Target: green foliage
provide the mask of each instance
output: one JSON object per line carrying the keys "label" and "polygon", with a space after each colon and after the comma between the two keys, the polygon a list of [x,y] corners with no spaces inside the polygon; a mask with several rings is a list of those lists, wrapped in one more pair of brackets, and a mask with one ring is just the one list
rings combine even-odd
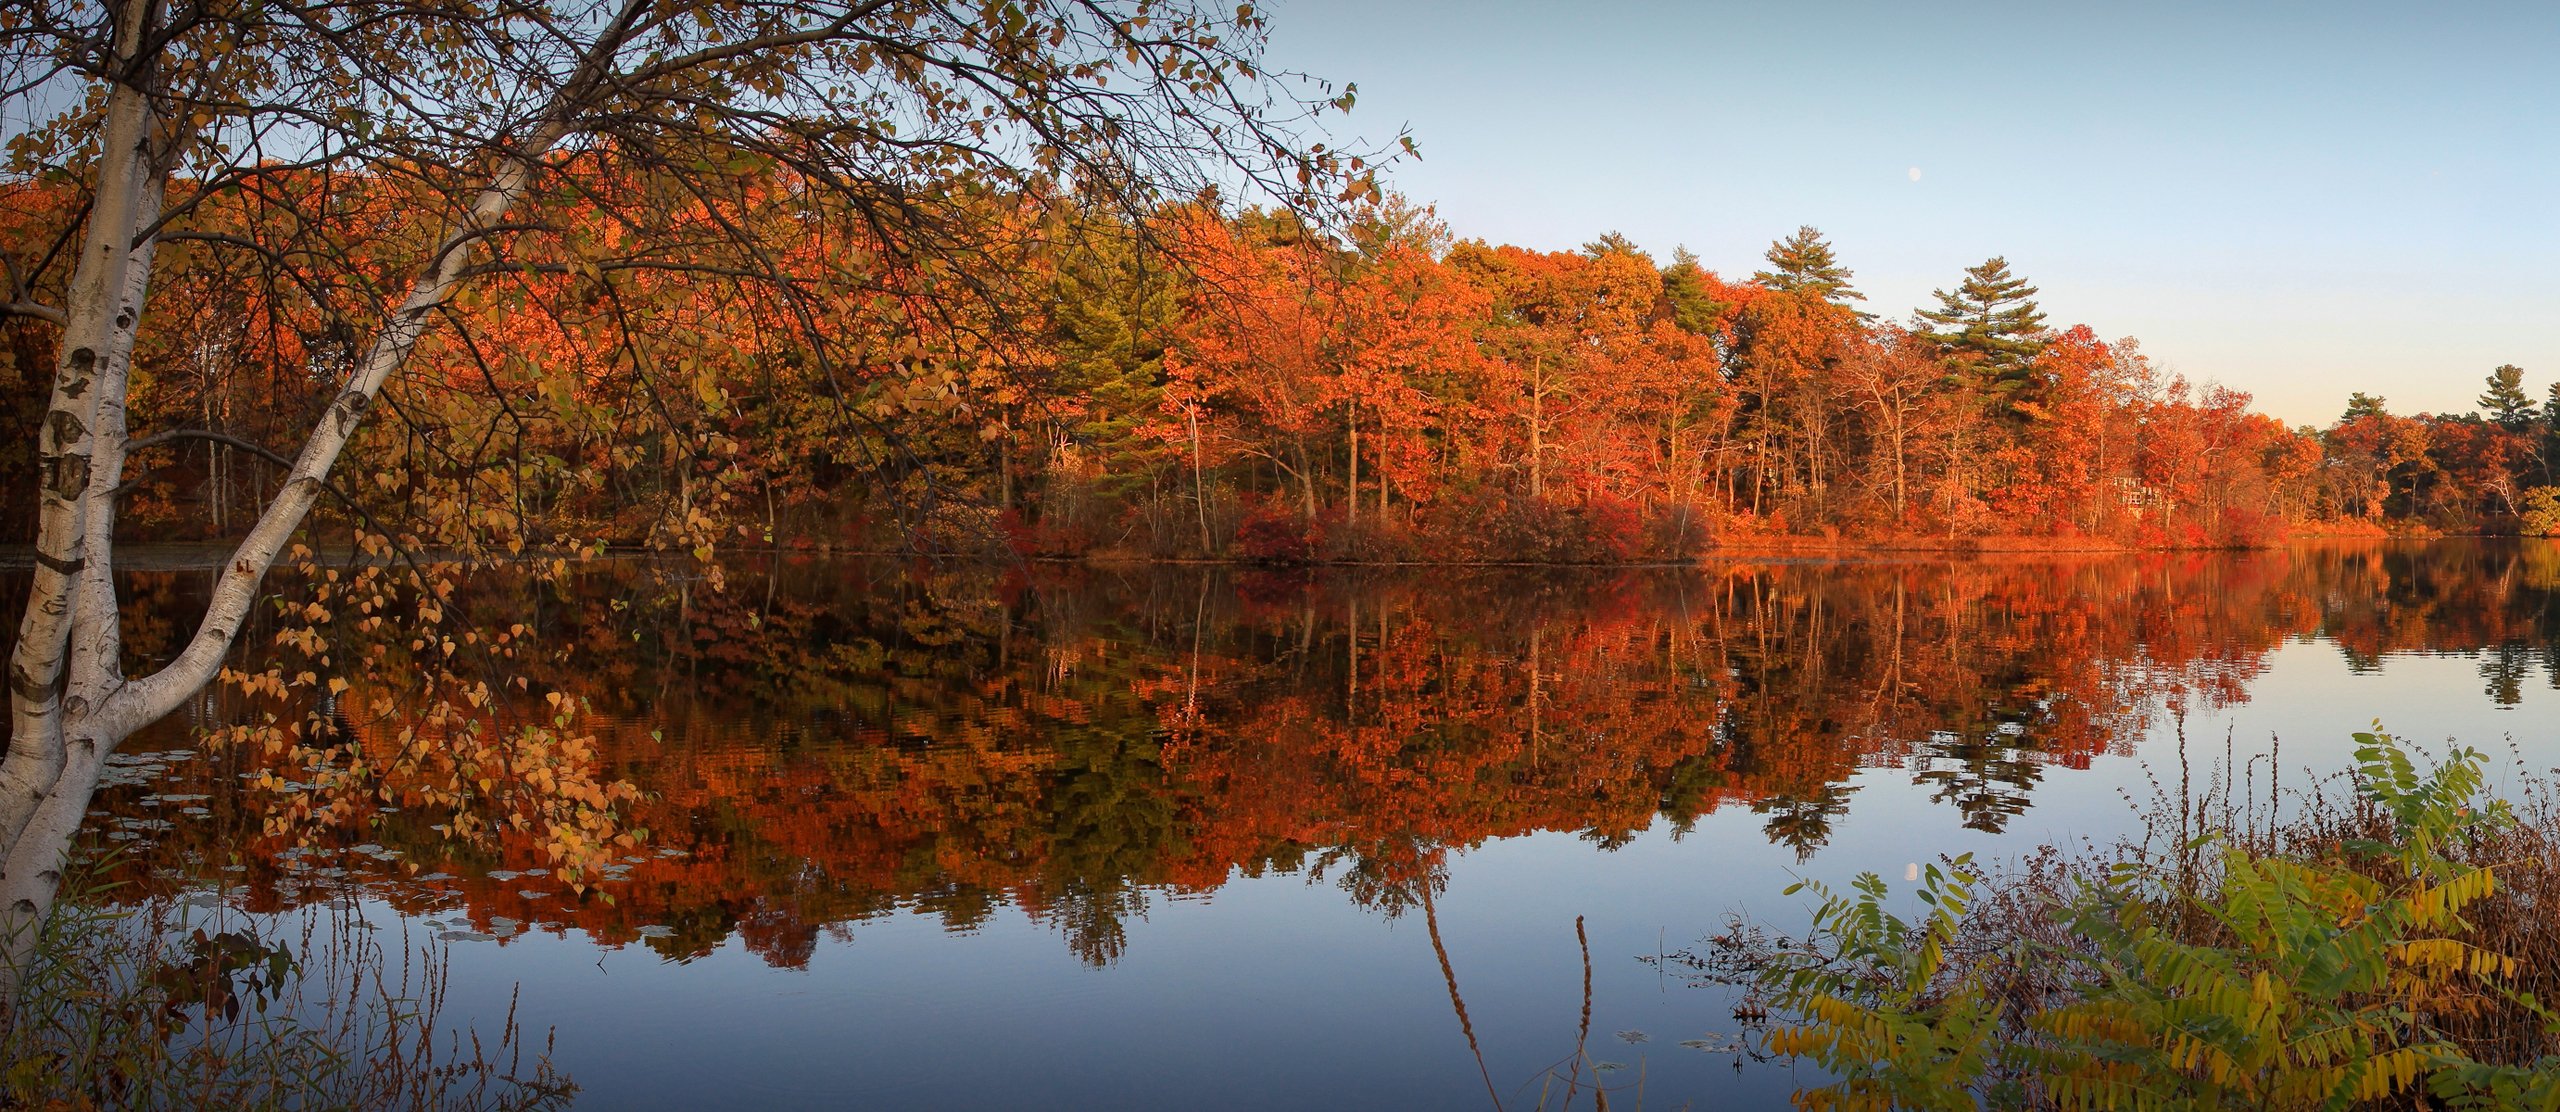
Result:
{"label": "green foliage", "polygon": [[2459,871],[2443,855],[2450,838],[2488,831],[2514,821],[2506,801],[2479,799],[2486,786],[2483,755],[2471,749],[2456,749],[2432,771],[2422,775],[2399,740],[2378,732],[2355,734],[2360,793],[2381,806],[2394,822],[2391,840],[2387,842],[2350,842],[2348,848],[2397,861],[2413,875],[2450,883]]}
{"label": "green foliage", "polygon": [[[2173,865],[2128,859],[2056,899],[2047,912],[2072,926],[2070,944],[1974,940],[1970,961],[1948,959],[1967,944],[1965,910],[1981,880],[1964,858],[1928,872],[1918,895],[1931,911],[1915,926],[1883,911],[1888,890],[1871,874],[1859,878],[1854,899],[1805,883],[1823,899],[1805,947],[1776,955],[1756,978],[1794,1022],[1769,1036],[1771,1050],[1811,1058],[1839,1079],[1796,1098],[1813,1108],[2349,1108],[2426,1097],[2456,1108],[2560,1108],[2560,1072],[2549,1062],[2479,1061],[2439,1024],[2489,998],[2520,1007],[2549,1027],[2554,1018],[2516,987],[2518,961],[2472,943],[2464,911],[2499,892],[2494,871],[2450,858],[2447,848],[2493,835],[2515,820],[2504,802],[2485,799],[2484,757],[2460,748],[2423,771],[2399,741],[2379,732],[2357,735],[2357,789],[2384,838],[2342,839],[2321,853],[2277,853],[2211,833],[2184,844]],[[1985,986],[2025,969],[2044,979],[2045,991],[1994,993]]]}
{"label": "green foliage", "polygon": [[1777,1053],[1809,1057],[1842,1079],[1833,1086],[1800,1094],[1799,1103],[1812,1108],[1969,1110],[1976,1107],[1975,1082],[1991,1071],[2001,1050],[1998,1005],[1974,978],[1959,975],[1947,984],[1947,952],[1955,940],[1978,878],[1967,855],[1927,869],[1917,896],[1931,908],[1917,925],[1884,910],[1888,889],[1874,873],[1863,874],[1853,883],[1854,897],[1845,897],[1816,881],[1801,881],[1787,892],[1811,891],[1821,899],[1806,950],[1781,952],[1763,971],[1762,980],[1777,1007],[1804,1020],[1771,1033],[1768,1046]]}
{"label": "green foliage", "polygon": [[2539,415],[2531,397],[2522,387],[2523,370],[2512,364],[2505,364],[2494,369],[2486,379],[2487,389],[2478,399],[2490,420],[2512,432],[2523,432],[2532,426]]}
{"label": "green foliage", "polygon": [[1810,292],[1828,302],[1845,306],[1848,301],[1865,299],[1849,285],[1853,272],[1838,263],[1831,246],[1817,228],[1803,225],[1787,238],[1774,242],[1765,254],[1771,269],[1754,273],[1754,277],[1760,284],[1779,292]]}
{"label": "green foliage", "polygon": [[1940,303],[1938,308],[1917,311],[1914,334],[1939,348],[1950,363],[1975,375],[1983,388],[1997,394],[2012,394],[2027,385],[2030,364],[2045,349],[2044,315],[2033,298],[2039,289],[2010,274],[2005,258],[1995,257],[1965,271],[1965,278],[1954,291],[1932,291]]}
{"label": "green foliage", "polygon": [[1162,443],[1145,435],[1144,421],[1155,414],[1163,396],[1165,332],[1176,315],[1180,288],[1171,261],[1149,256],[1140,240],[1108,230],[1075,234],[1059,251],[1048,299],[1056,329],[1050,345],[1057,363],[1053,387],[1076,405],[1035,407],[1026,390],[1009,402],[1027,415],[1043,411],[1052,427],[1044,440],[1075,445],[1092,454],[1104,493],[1123,496],[1143,486],[1168,457]]}
{"label": "green foliage", "polygon": [[1718,320],[1732,307],[1712,297],[1697,257],[1683,247],[1675,249],[1671,263],[1662,269],[1663,296],[1673,323],[1684,332],[1699,335],[1709,335],[1714,333]]}
{"label": "green foliage", "polygon": [[1630,238],[1619,232],[1612,230],[1583,245],[1581,251],[1588,258],[1596,260],[1615,254],[1647,259],[1650,266],[1649,257]]}

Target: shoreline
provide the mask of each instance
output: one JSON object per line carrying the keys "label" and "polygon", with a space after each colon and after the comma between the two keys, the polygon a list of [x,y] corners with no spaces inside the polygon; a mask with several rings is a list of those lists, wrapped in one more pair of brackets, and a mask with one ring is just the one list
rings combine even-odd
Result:
{"label": "shoreline", "polygon": [[[1885,562],[1897,560],[1990,557],[2098,557],[2168,554],[2268,552],[2303,546],[2446,540],[2536,540],[2506,533],[2307,533],[2259,545],[2139,546],[2095,539],[2012,536],[1856,540],[1815,537],[1764,537],[1722,542],[1685,559],[1645,559],[1598,562],[1351,559],[1268,561],[1221,557],[1153,557],[1130,553],[1097,552],[1078,555],[1006,555],[784,545],[737,546],[721,550],[727,556],[853,559],[904,559],[1086,566],[1105,569],[1148,567],[1218,567],[1278,571],[1329,569],[1679,569],[1774,558],[1810,562]],[[210,542],[121,543],[116,550],[122,571],[193,571],[218,569],[233,551],[229,545]],[[476,561],[494,565],[565,560],[573,563],[656,558],[690,558],[682,551],[616,546],[599,554],[532,549],[512,556],[478,557]],[[33,545],[0,544],[0,571],[19,571],[34,567]],[[418,559],[439,563],[467,562],[455,553],[416,553]]]}

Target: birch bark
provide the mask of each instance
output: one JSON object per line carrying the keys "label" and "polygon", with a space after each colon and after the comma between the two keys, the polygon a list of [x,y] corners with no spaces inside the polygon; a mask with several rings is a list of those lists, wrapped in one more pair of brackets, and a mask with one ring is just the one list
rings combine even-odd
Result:
{"label": "birch bark", "polygon": [[[110,87],[98,147],[97,188],[70,290],[53,389],[38,436],[42,478],[35,566],[29,599],[9,665],[11,745],[0,765],[0,844],[12,848],[0,861],[0,894],[18,885],[15,848],[37,815],[73,777],[70,719],[86,715],[96,692],[66,683],[93,668],[98,654],[77,644],[86,617],[79,608],[89,579],[110,556],[89,553],[91,497],[106,454],[121,460],[121,444],[101,452],[109,423],[122,428],[122,393],[145,291],[153,245],[135,242],[139,230],[156,218],[164,168],[154,173],[153,117],[136,48],[146,28],[152,0],[126,0],[117,13],[115,64],[121,79]],[[0,928],[12,954],[22,939],[20,901],[0,897]]]}
{"label": "birch bark", "polygon": [[613,60],[629,37],[646,2],[628,0],[429,258],[310,433],[282,487],[224,564],[197,632],[174,660],[153,675],[130,680],[121,675],[112,547],[114,496],[124,462],[126,373],[142,314],[157,220],[170,173],[171,155],[142,79],[152,64],[133,45],[147,40],[156,0],[125,0],[118,17],[118,81],[110,90],[99,154],[99,189],[70,296],[53,400],[44,427],[47,484],[42,496],[37,573],[11,666],[12,740],[0,773],[0,1012],[15,1001],[21,971],[59,889],[64,861],[111,753],[134,733],[163,717],[215,679],[264,579],[325,488],[328,475],[381,389],[414,348],[433,312],[463,279],[475,245],[527,191],[537,162],[571,130],[578,113],[611,82]]}

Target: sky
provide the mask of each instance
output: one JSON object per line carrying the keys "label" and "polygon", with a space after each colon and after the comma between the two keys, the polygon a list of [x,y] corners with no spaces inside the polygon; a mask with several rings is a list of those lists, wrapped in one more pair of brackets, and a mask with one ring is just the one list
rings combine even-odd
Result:
{"label": "sky", "polygon": [[2051,324],[2135,338],[2158,366],[2253,394],[2259,408],[2293,423],[2328,424],[2353,389],[2382,394],[2397,413],[2470,411],[2495,365],[2517,363],[2537,400],[2560,372],[2560,44],[2560,4],[1845,3],[1810,0],[1692,4],[1267,0],[1272,65],[1358,85],[1357,109],[1335,129],[1382,140],[1408,127],[1423,156],[1390,169],[1389,187],[1436,208],[1458,237],[1565,251],[1615,229],[1660,258],[1685,245],[1726,278],[1748,277],[1771,241],[1806,223],[1827,235],[1875,312],[1901,319],[1993,254],[2038,286]]}

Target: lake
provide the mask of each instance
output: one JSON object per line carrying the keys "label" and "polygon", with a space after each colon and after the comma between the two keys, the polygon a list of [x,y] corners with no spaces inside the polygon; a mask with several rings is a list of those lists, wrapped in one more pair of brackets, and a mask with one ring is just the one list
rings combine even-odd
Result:
{"label": "lake", "polygon": [[[1734,998],[1658,963],[1743,911],[1781,927],[1804,919],[1792,878],[1902,877],[1938,857],[2135,834],[2142,804],[2223,773],[2235,792],[2275,798],[2337,771],[2372,720],[2422,743],[2454,738],[2541,769],[2560,763],[2560,548],[2544,542],[2448,540],[2241,552],[1976,559],[1749,560],[1645,570],[1112,568],[732,557],[719,584],[679,565],[598,560],[549,585],[495,570],[473,576],[460,608],[523,629],[524,679],[491,713],[533,717],[550,689],[585,697],[600,773],[639,789],[624,826],[645,831],[590,885],[566,884],[533,828],[502,825],[474,838],[393,793],[289,812],[263,753],[201,744],[197,730],[264,712],[234,694],[212,694],[141,740],[96,815],[136,893],[204,892],[256,916],[327,903],[450,950],[447,1020],[552,1032],[554,1060],[595,1108],[805,1107],[1072,1108],[1161,1106],[1454,1108],[1558,1106],[1579,1042],[1621,1106],[1781,1105],[1797,1074],[1732,1052]],[[176,642],[207,572],[134,572],[127,618],[139,664]],[[400,724],[342,708],[339,724],[374,747]]]}

